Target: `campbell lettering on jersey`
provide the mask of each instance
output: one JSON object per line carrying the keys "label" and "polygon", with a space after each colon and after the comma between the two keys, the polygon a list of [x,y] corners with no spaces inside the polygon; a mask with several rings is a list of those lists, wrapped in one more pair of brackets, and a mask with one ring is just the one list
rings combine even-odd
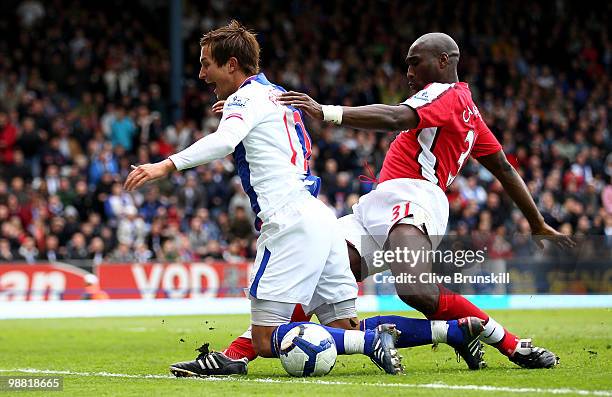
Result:
{"label": "campbell lettering on jersey", "polygon": [[472,116],[476,117],[480,117],[480,114],[478,109],[475,104],[472,108],[468,107],[466,107],[463,111],[462,115],[463,121],[468,124]]}

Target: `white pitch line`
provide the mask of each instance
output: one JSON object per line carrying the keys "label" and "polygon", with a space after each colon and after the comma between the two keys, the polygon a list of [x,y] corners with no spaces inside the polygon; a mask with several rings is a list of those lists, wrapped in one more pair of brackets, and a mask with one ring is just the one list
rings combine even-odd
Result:
{"label": "white pitch line", "polygon": [[[376,383],[335,381],[300,379],[301,380],[293,379],[251,378],[233,377],[184,378],[179,378],[183,380],[190,379],[197,381],[210,381],[214,382],[218,381],[260,383],[281,383],[327,385],[356,386],[365,386],[399,388],[426,389],[459,390],[467,390],[491,392],[526,393],[552,394],[561,395],[569,394],[589,396],[612,396],[612,391],[606,390],[585,390],[569,388],[520,388],[504,387],[484,385],[450,385],[442,383],[415,384],[403,383]],[[64,370],[44,370],[32,368],[16,368],[14,369],[0,369],[0,373],[7,372],[17,372],[33,374],[49,374],[66,375],[90,377],[112,377],[142,379],[177,379],[173,376],[169,375],[155,375],[125,374],[105,372],[80,372]]]}

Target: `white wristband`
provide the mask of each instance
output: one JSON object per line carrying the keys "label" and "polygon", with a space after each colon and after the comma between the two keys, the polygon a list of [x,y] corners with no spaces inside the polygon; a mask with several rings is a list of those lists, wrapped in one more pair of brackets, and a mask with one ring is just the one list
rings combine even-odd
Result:
{"label": "white wristband", "polygon": [[328,121],[338,125],[342,123],[343,110],[342,106],[328,105],[322,105],[323,119],[324,121]]}

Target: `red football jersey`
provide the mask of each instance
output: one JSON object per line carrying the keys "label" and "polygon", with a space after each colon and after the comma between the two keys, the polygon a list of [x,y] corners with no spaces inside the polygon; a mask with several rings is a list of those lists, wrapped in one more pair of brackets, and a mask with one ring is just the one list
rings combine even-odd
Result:
{"label": "red football jersey", "polygon": [[424,179],[436,184],[445,191],[460,171],[469,155],[476,158],[494,153],[503,149],[485,123],[472,99],[468,84],[461,82],[449,84],[432,83],[401,104],[414,108],[420,119],[418,126],[412,130],[401,132],[391,144],[384,161],[380,176],[380,182],[392,179],[403,178]]}

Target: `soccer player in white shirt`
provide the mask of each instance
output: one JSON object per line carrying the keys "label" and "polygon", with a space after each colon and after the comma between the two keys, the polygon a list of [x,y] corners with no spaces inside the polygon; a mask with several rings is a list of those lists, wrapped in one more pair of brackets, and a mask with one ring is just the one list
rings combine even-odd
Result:
{"label": "soccer player in white shirt", "polygon": [[[400,359],[394,345],[399,333],[392,324],[384,324],[373,330],[359,331],[355,302],[357,295],[357,284],[351,272],[343,233],[332,211],[314,197],[319,181],[309,174],[310,141],[298,110],[280,104],[276,99],[284,89],[269,82],[263,74],[258,74],[259,46],[254,35],[233,20],[229,25],[208,33],[201,40],[201,67],[199,78],[214,86],[214,91],[218,98],[224,100],[223,115],[217,131],[201,139],[186,149],[158,163],[136,166],[126,179],[125,188],[130,191],[172,172],[197,166],[233,154],[244,189],[257,216],[256,226],[261,232],[257,242],[257,253],[248,291],[251,307],[252,341],[257,354],[263,357],[278,357],[280,342],[285,334],[298,323],[289,323],[295,304],[301,304],[307,313],[314,313],[335,339],[339,354],[363,353],[371,357],[375,363],[388,373],[395,374],[401,371]],[[207,375],[226,363],[217,362],[223,358],[203,352],[196,360],[172,365],[171,370],[177,376]]]}

